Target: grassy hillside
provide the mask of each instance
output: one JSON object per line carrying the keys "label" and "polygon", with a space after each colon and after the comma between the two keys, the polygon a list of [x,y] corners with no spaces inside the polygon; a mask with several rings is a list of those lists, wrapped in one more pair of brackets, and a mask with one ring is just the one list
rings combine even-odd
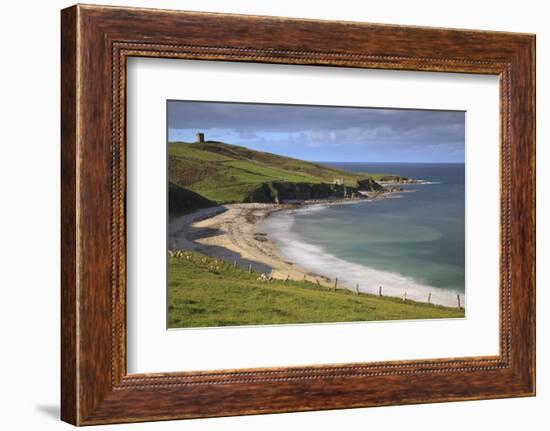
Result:
{"label": "grassy hillside", "polygon": [[341,187],[357,188],[362,180],[361,187],[368,189],[375,184],[373,180],[379,179],[383,174],[353,173],[319,164],[252,150],[238,146],[215,142],[193,143],[174,142],[168,145],[169,168],[169,181],[178,186],[192,191],[215,203],[230,203],[251,201],[262,187],[273,184],[300,184],[304,186],[318,184],[333,184],[336,179],[342,179],[344,183]]}
{"label": "grassy hillside", "polygon": [[181,257],[169,257],[168,327],[172,328],[272,324],[339,322],[464,317],[464,310],[408,301],[404,302],[400,299],[362,294],[358,295],[347,290],[331,290],[306,281],[279,281],[264,282],[258,280],[259,274],[240,269],[216,259],[192,252],[185,252]]}

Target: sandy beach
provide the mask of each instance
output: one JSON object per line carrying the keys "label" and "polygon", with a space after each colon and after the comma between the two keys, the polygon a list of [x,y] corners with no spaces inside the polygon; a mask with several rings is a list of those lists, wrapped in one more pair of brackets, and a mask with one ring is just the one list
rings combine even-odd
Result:
{"label": "sandy beach", "polygon": [[[302,202],[280,204],[264,203],[249,203],[229,204],[201,209],[185,215],[171,218],[169,222],[168,249],[196,251],[234,264],[242,268],[260,272],[277,279],[306,280],[326,286],[333,286],[333,282],[328,277],[313,272],[284,259],[278,252],[277,245],[268,238],[266,233],[258,230],[258,223],[275,211],[295,209],[307,205],[340,205],[353,204],[367,201],[367,196],[362,197],[357,199],[313,200]],[[368,201],[387,198],[396,193],[411,192],[396,188],[387,190],[382,193],[369,193]]]}
{"label": "sandy beach", "polygon": [[277,246],[267,238],[265,233],[258,230],[258,223],[272,212],[297,207],[293,205],[286,205],[251,203],[245,204],[231,204],[203,209],[194,212],[180,217],[172,218],[169,223],[169,249],[182,249],[195,251],[224,260],[229,263],[233,263],[240,267],[264,273],[278,279],[307,280],[327,286],[331,285],[330,280],[322,275],[313,273],[291,262],[285,261],[278,253]]}

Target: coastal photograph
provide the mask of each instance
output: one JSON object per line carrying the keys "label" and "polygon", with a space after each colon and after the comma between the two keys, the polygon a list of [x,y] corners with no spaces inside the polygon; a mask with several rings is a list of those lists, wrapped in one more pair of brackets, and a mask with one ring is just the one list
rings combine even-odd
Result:
{"label": "coastal photograph", "polygon": [[465,111],[168,100],[167,105],[167,328],[186,328],[464,318],[466,305],[465,267]]}

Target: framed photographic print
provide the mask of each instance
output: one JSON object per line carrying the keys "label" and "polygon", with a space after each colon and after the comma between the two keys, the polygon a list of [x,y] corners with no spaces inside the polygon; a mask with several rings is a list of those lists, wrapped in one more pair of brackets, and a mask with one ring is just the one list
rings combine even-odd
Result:
{"label": "framed photographic print", "polygon": [[535,394],[535,124],[534,35],[80,5],[62,10],[62,420],[80,425],[526,396]]}

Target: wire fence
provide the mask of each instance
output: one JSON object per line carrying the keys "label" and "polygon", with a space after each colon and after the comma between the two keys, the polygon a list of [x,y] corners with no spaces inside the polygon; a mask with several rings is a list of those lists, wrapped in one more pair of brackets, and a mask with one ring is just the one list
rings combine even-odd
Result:
{"label": "wire fence", "polygon": [[[383,284],[373,287],[368,287],[361,283],[357,282],[352,286],[342,283],[338,277],[328,278],[306,274],[302,274],[299,278],[292,278],[290,274],[285,274],[281,271],[276,271],[279,273],[277,277],[274,276],[274,270],[264,272],[260,264],[255,264],[249,260],[236,258],[226,260],[226,256],[212,258],[224,264],[247,271],[250,274],[254,272],[258,274],[258,281],[268,282],[276,280],[286,283],[292,281],[298,281],[312,283],[319,287],[324,287],[334,291],[339,290],[346,290],[351,291],[358,295],[364,294],[369,295],[375,295],[381,297],[401,298],[405,302],[409,300],[417,302],[423,302],[434,305],[438,303],[436,296],[431,291],[427,292],[425,299],[419,298],[418,294],[407,297],[407,290],[404,290],[401,295],[394,294],[395,288],[384,290]],[[465,300],[464,296],[456,293],[456,307],[460,308],[464,308]],[[185,256],[186,251],[182,250],[168,250],[169,256],[181,257]],[[393,291],[388,294],[387,290]]]}

